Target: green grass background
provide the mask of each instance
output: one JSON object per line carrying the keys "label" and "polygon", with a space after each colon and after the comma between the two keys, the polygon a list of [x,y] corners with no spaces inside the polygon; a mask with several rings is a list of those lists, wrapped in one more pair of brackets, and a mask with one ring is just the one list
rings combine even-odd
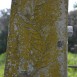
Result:
{"label": "green grass background", "polygon": [[4,77],[4,73],[5,63],[6,57],[6,53],[2,54],[0,56],[0,77]]}
{"label": "green grass background", "polygon": [[[1,55],[0,56],[0,77],[4,77],[4,73],[5,63],[6,57],[6,53],[5,53]],[[77,65],[77,54],[68,53],[68,65]],[[75,68],[68,68],[68,77],[77,77],[77,68],[73,69]]]}
{"label": "green grass background", "polygon": [[[77,66],[77,54],[68,53],[68,65],[70,65]],[[68,68],[68,77],[77,77],[77,68]]]}

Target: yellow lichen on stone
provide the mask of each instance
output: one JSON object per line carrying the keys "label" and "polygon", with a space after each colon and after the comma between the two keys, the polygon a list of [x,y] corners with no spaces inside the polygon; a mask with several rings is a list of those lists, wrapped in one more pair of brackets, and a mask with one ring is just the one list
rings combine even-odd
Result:
{"label": "yellow lichen on stone", "polygon": [[67,19],[66,14],[66,4],[68,3],[64,2],[67,0],[20,0],[18,1],[14,0],[12,6],[11,18],[10,23],[10,32],[8,38],[7,55],[8,53],[7,58],[5,72],[5,77],[16,77],[24,71],[28,75],[26,76],[35,77],[66,77],[67,75],[67,71],[66,54],[66,50],[67,44],[66,46],[67,41],[66,34],[66,17]]}

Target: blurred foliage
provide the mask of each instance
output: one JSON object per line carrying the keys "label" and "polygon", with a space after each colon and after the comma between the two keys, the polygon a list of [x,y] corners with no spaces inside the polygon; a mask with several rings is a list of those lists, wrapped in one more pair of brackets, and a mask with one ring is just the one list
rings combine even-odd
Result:
{"label": "blurred foliage", "polygon": [[75,8],[77,8],[77,3],[76,3],[72,6]]}
{"label": "blurred foliage", "polygon": [[72,52],[73,53],[75,51],[70,49],[73,47],[74,47],[74,37],[68,37],[68,51]]}
{"label": "blurred foliage", "polygon": [[69,26],[73,26],[73,32],[74,30],[73,35],[72,37],[68,37],[68,49],[70,50],[67,50],[72,52],[71,48],[74,48],[74,45],[77,44],[77,10],[73,11],[72,11],[68,13],[68,24]]}
{"label": "blurred foliage", "polygon": [[[74,37],[77,38],[77,10],[73,11],[72,11],[68,13],[68,24],[69,26],[73,26],[74,33],[73,34]],[[75,39],[74,38],[74,40],[75,40]]]}
{"label": "blurred foliage", "polygon": [[10,16],[10,9],[4,9],[6,10],[1,10],[0,13],[0,54],[5,52],[6,51],[7,41],[8,29],[9,22]]}

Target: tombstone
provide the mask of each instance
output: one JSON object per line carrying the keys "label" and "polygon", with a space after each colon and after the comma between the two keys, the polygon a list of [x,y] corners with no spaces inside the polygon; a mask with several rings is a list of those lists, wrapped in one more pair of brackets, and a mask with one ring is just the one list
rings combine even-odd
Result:
{"label": "tombstone", "polygon": [[73,26],[67,26],[68,32],[68,37],[72,37],[73,33]]}
{"label": "tombstone", "polygon": [[9,30],[8,40],[7,51],[7,56],[5,70],[4,77],[15,77],[19,76],[23,77],[22,71],[26,71],[26,75],[24,77],[60,77],[67,77],[67,32],[66,34],[67,30],[67,19],[68,9],[67,11],[68,5],[67,6],[68,0],[12,0],[12,5],[11,16]]}

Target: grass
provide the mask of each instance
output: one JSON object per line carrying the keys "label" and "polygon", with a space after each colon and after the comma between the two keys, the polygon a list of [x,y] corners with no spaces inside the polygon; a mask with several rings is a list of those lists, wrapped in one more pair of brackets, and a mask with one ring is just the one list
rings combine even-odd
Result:
{"label": "grass", "polygon": [[[3,77],[5,65],[5,61],[6,55],[5,53],[1,55],[0,56],[0,77]],[[68,53],[68,65],[77,65],[77,54]],[[68,77],[77,77],[77,67],[76,69],[72,68],[68,68]]]}
{"label": "grass", "polygon": [[6,54],[5,52],[4,54],[0,55],[0,77],[3,77],[4,73],[5,64]]}
{"label": "grass", "polygon": [[[70,65],[77,66],[77,54],[68,53],[68,65]],[[77,68],[68,68],[68,77],[77,77]]]}

